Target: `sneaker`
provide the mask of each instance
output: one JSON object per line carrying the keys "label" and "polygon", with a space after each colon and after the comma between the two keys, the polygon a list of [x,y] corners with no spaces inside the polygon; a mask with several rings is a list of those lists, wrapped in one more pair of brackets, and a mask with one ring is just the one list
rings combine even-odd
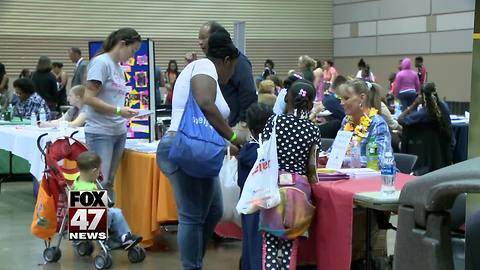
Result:
{"label": "sneaker", "polygon": [[140,236],[134,235],[129,232],[125,235],[125,239],[122,244],[125,250],[128,250],[135,246],[142,241],[143,238]]}

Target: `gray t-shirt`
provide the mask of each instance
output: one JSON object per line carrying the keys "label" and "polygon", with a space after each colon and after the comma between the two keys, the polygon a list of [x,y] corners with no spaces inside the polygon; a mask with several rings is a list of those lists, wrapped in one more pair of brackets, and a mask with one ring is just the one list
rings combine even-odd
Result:
{"label": "gray t-shirt", "polygon": [[[108,104],[115,106],[123,107],[125,102],[125,96],[128,91],[123,71],[120,65],[113,60],[107,53],[105,53],[93,58],[88,67],[87,77],[87,81],[93,80],[101,82],[102,86],[100,91],[98,92],[97,97]],[[89,133],[111,135],[119,135],[127,133],[125,119],[114,114],[110,114],[97,111],[90,106],[86,106],[86,119],[85,132]]]}
{"label": "gray t-shirt", "polygon": [[66,121],[71,122],[75,120],[79,115],[81,112],[85,112],[86,109],[85,106],[80,109],[78,107],[72,106],[65,114],[65,119]]}

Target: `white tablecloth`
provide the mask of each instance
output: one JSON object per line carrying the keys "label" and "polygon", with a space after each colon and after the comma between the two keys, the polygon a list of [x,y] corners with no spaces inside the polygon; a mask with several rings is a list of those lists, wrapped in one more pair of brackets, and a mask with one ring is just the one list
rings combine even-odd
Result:
{"label": "white tablecloth", "polygon": [[40,128],[32,126],[0,126],[0,148],[11,152],[16,155],[25,159],[31,164],[30,172],[37,180],[41,180],[45,167],[45,163],[41,153],[37,146],[37,140],[39,136],[45,133],[49,134],[41,139],[41,146],[45,147],[46,142],[50,141],[63,136],[70,136],[76,129],[80,132],[73,137],[83,142],[85,142],[83,128],[74,129],[68,128],[63,132],[54,128]]}

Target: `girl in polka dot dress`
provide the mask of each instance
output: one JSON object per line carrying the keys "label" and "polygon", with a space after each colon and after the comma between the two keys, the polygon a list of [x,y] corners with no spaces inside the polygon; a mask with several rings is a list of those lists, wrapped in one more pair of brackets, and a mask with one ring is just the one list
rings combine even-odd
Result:
{"label": "girl in polka dot dress", "polygon": [[[296,269],[297,237],[306,235],[315,208],[311,205],[310,196],[311,192],[309,180],[306,175],[315,172],[315,168],[309,167],[309,158],[316,147],[320,145],[320,133],[319,128],[308,120],[308,115],[312,108],[316,93],[312,83],[305,80],[298,80],[289,87],[285,100],[287,104],[286,114],[276,116],[277,151],[279,168],[279,185],[282,196],[282,201],[279,206],[271,209],[262,209],[260,213],[260,228],[263,232],[263,253],[262,270],[269,270]],[[272,116],[267,123],[262,136],[263,140],[269,140],[275,118]]]}

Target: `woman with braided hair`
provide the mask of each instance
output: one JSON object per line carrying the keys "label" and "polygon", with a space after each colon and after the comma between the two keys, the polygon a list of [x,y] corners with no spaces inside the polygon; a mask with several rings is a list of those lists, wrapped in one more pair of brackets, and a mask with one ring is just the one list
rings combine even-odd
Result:
{"label": "woman with braided hair", "polygon": [[[435,83],[429,82],[424,85],[421,90],[421,94],[415,99],[414,103],[405,110],[399,117],[398,122],[403,125],[407,126],[419,123],[434,124],[440,132],[440,136],[445,136],[451,140],[452,140],[452,132],[450,115],[449,110],[446,104],[440,100],[436,91]],[[419,105],[423,105],[423,107],[418,110]]]}
{"label": "woman with braided hair", "polygon": [[[415,173],[420,175],[451,165],[453,158],[453,150],[455,143],[455,138],[452,133],[450,114],[447,105],[439,99],[436,90],[435,84],[431,82],[425,84],[422,88],[421,93],[416,99],[399,117],[398,122],[403,125],[402,140],[402,152],[417,155],[419,158],[415,166]],[[421,103],[423,108],[418,109]]]}

